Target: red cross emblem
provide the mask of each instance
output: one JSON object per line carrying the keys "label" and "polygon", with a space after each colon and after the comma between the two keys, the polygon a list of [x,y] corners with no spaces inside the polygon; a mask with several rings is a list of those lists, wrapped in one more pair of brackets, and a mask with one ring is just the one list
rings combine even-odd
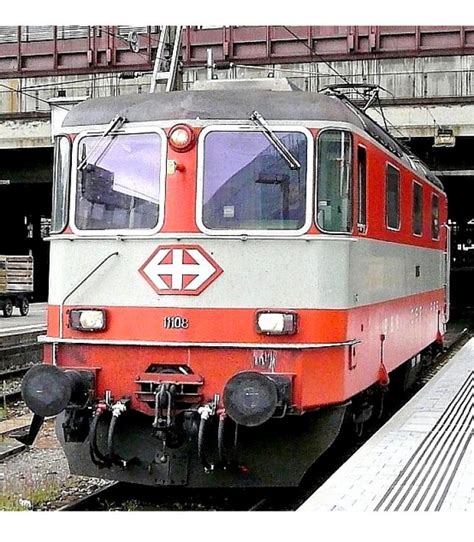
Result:
{"label": "red cross emblem", "polygon": [[155,291],[161,295],[198,295],[214,281],[223,271],[210,255],[197,245],[170,245],[158,247],[139,270],[140,273]]}

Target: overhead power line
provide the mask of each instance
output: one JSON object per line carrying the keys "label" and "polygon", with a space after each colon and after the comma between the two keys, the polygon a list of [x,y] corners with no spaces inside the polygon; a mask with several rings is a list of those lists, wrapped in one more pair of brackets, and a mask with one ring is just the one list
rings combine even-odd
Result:
{"label": "overhead power line", "polygon": [[[301,43],[310,51],[312,57],[316,57],[325,64],[337,75],[348,84],[350,84],[349,80],[341,74],[325,59],[319,54],[315,52],[313,48],[308,45],[305,40],[300,38],[290,29],[286,26],[282,27],[287,31]],[[429,108],[423,105],[421,107],[425,108],[433,120],[435,125],[440,129],[440,125],[437,123],[436,119]],[[395,129],[401,134],[401,133],[393,124],[388,121],[391,126]],[[382,117],[386,122],[386,119],[382,111],[381,112]],[[379,107],[382,107],[379,100]],[[363,97],[359,92],[358,94]],[[415,86],[416,84],[416,78],[415,80]]]}
{"label": "overhead power line", "polygon": [[[0,83],[0,86],[12,92],[14,92],[36,100],[40,102],[48,104],[49,107],[50,103],[50,102],[39,97],[28,93],[20,89],[16,89],[7,85]],[[56,104],[56,107],[69,111],[69,109],[60,105]]]}
{"label": "overhead power line", "polygon": [[[315,52],[313,48],[308,45],[304,39],[300,38],[291,30],[286,26],[282,27],[287,31],[296,39],[306,47],[310,52],[312,58],[315,57],[322,62],[348,85],[350,86],[353,84],[335,68],[323,57],[319,54]],[[395,130],[399,133],[401,137],[406,137],[403,133],[386,118],[381,108],[380,100],[378,101],[381,111],[381,115],[386,125],[389,124]],[[365,96],[355,88],[354,89],[357,95],[361,97],[361,99],[365,99]]]}

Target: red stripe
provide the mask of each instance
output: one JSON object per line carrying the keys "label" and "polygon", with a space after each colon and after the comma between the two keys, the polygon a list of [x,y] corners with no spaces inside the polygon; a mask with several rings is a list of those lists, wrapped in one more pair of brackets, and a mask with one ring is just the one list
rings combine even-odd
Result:
{"label": "red stripe", "polygon": [[[255,309],[231,309],[227,308],[198,309],[194,308],[110,307],[97,307],[107,310],[107,329],[99,332],[83,332],[74,330],[68,327],[68,310],[77,306],[64,306],[63,319],[63,334],[64,338],[134,341],[142,341],[223,343],[227,342],[236,343],[322,343],[340,342],[364,336],[368,329],[381,333],[384,320],[398,323],[398,331],[409,337],[413,327],[411,310],[422,306],[420,321],[430,330],[438,319],[437,313],[429,307],[431,302],[438,301],[440,310],[444,301],[444,290],[437,290],[403,298],[352,309],[330,310],[305,309],[299,310],[294,307],[282,307],[282,310],[294,310],[298,315],[298,331],[295,335],[271,336],[259,334],[256,329],[256,312],[266,307],[259,307]],[[57,337],[59,332],[59,307],[50,305],[48,309],[48,336]],[[189,324],[186,329],[165,329],[165,318],[176,316],[187,319]]]}
{"label": "red stripe", "polygon": [[[106,390],[111,390],[114,397],[132,396],[132,407],[150,414],[148,407],[137,400],[132,392],[138,390],[137,375],[144,373],[151,364],[181,364],[190,366],[194,373],[204,378],[202,390],[203,400],[210,400],[216,393],[222,395],[225,384],[234,373],[245,370],[270,371],[269,367],[254,363],[259,354],[259,343],[334,342],[356,339],[361,342],[353,347],[325,348],[317,350],[273,350],[276,361],[275,372],[294,375],[294,402],[300,408],[309,409],[326,404],[344,401],[378,381],[380,377],[381,364],[390,371],[436,340],[439,332],[439,313],[433,304],[437,301],[442,308],[443,291],[439,290],[392,301],[348,310],[300,310],[299,332],[295,335],[266,337],[255,332],[255,311],[251,309],[172,309],[133,307],[107,307],[109,322],[107,331],[95,333],[78,332],[65,327],[64,336],[78,339],[176,341],[176,347],[154,347],[70,344],[60,345],[58,352],[58,365],[65,367],[100,368],[97,374],[97,396],[102,397]],[[234,350],[226,348],[191,348],[179,345],[179,341],[214,342],[254,342],[256,347]],[[163,330],[163,317],[177,314],[190,318],[191,326],[186,330]],[[58,335],[59,306],[48,306],[48,336]],[[384,334],[382,360],[381,339]]]}

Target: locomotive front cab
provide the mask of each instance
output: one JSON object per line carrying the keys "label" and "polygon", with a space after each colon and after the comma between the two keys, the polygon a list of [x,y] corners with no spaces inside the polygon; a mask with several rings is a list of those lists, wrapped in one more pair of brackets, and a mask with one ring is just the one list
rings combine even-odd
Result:
{"label": "locomotive front cab", "polygon": [[[170,128],[134,126],[122,117],[120,122],[112,121],[105,130],[87,129],[73,136],[61,135],[56,142],[53,234],[78,246],[76,255],[83,271],[70,280],[57,268],[53,277],[50,304],[51,344],[47,370],[24,380],[25,397],[43,398],[51,406],[30,404],[40,416],[63,413],[62,438],[65,443],[83,442],[88,434],[91,456],[98,467],[128,464],[130,458],[122,457],[113,444],[116,419],[127,413],[147,415],[155,439],[162,443],[152,459],[166,464],[167,450],[181,447],[185,439],[195,439],[199,461],[208,470],[214,463],[231,464],[224,434],[226,422],[237,446],[238,428],[252,428],[299,411],[295,404],[295,368],[276,371],[272,358],[282,357],[259,349],[269,340],[291,342],[297,330],[296,313],[246,310],[248,345],[236,343],[236,330],[227,330],[229,347],[238,349],[238,354],[222,375],[208,377],[206,365],[211,358],[228,356],[225,337],[202,333],[213,321],[204,314],[215,302],[177,303],[172,296],[199,295],[210,282],[198,272],[175,273],[177,266],[202,264],[202,257],[218,277],[222,270],[207,251],[188,244],[165,244],[170,239],[183,235],[169,224],[179,224],[172,189],[169,201],[166,197],[166,186],[181,181],[179,199],[187,192],[195,195],[195,232],[222,243],[222,238],[292,236],[304,234],[312,225],[313,163],[313,135],[303,127],[279,125],[269,136],[253,125],[193,127],[178,124]],[[96,279],[112,264],[120,267],[124,258],[144,257],[143,247],[157,238],[164,242],[138,270],[151,288],[135,303],[139,308],[149,306],[144,317],[158,311],[146,336],[123,316],[121,311],[131,311],[130,292],[123,288],[124,276],[112,278],[110,286]],[[113,382],[113,363],[138,351],[145,358]],[[187,322],[197,320],[178,315],[182,306],[204,312],[197,331],[188,337]],[[72,375],[87,375],[86,403],[71,400],[78,395],[70,381]],[[201,350],[204,342],[213,350],[212,355],[188,354],[188,363],[174,363],[165,358],[180,358],[184,349],[194,345]],[[204,435],[213,430],[218,460],[210,463],[204,450]],[[150,293],[165,299],[166,310],[155,309]],[[101,431],[107,433],[108,448],[100,450]],[[59,398],[43,393],[52,381]],[[179,332],[179,340],[167,345],[165,357],[163,343]],[[117,239],[134,249],[127,251],[116,249]],[[165,254],[169,246],[173,247],[172,258]],[[256,338],[259,351],[251,348]],[[84,378],[77,385],[84,390]],[[192,171],[195,160],[200,166]]]}

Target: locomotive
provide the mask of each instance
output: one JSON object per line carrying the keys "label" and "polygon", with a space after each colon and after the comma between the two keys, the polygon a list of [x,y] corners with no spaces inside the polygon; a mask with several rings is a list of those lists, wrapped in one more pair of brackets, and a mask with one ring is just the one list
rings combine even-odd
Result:
{"label": "locomotive", "polygon": [[29,370],[22,385],[24,399],[35,415],[29,433],[16,437],[32,443],[45,416],[57,416],[57,431],[72,473],[148,485],[202,487],[297,486],[311,465],[334,442],[344,420],[351,419],[357,430],[380,410],[381,398],[396,374],[407,384],[412,381],[426,350],[442,342],[449,315],[449,243],[446,196],[439,180],[423,164],[354,104],[337,94],[298,91],[283,80],[251,80],[246,87],[221,87],[215,82],[208,89],[90,99],[74,107],[65,118],[55,144],[55,156],[47,335],[42,337],[45,362]]}

